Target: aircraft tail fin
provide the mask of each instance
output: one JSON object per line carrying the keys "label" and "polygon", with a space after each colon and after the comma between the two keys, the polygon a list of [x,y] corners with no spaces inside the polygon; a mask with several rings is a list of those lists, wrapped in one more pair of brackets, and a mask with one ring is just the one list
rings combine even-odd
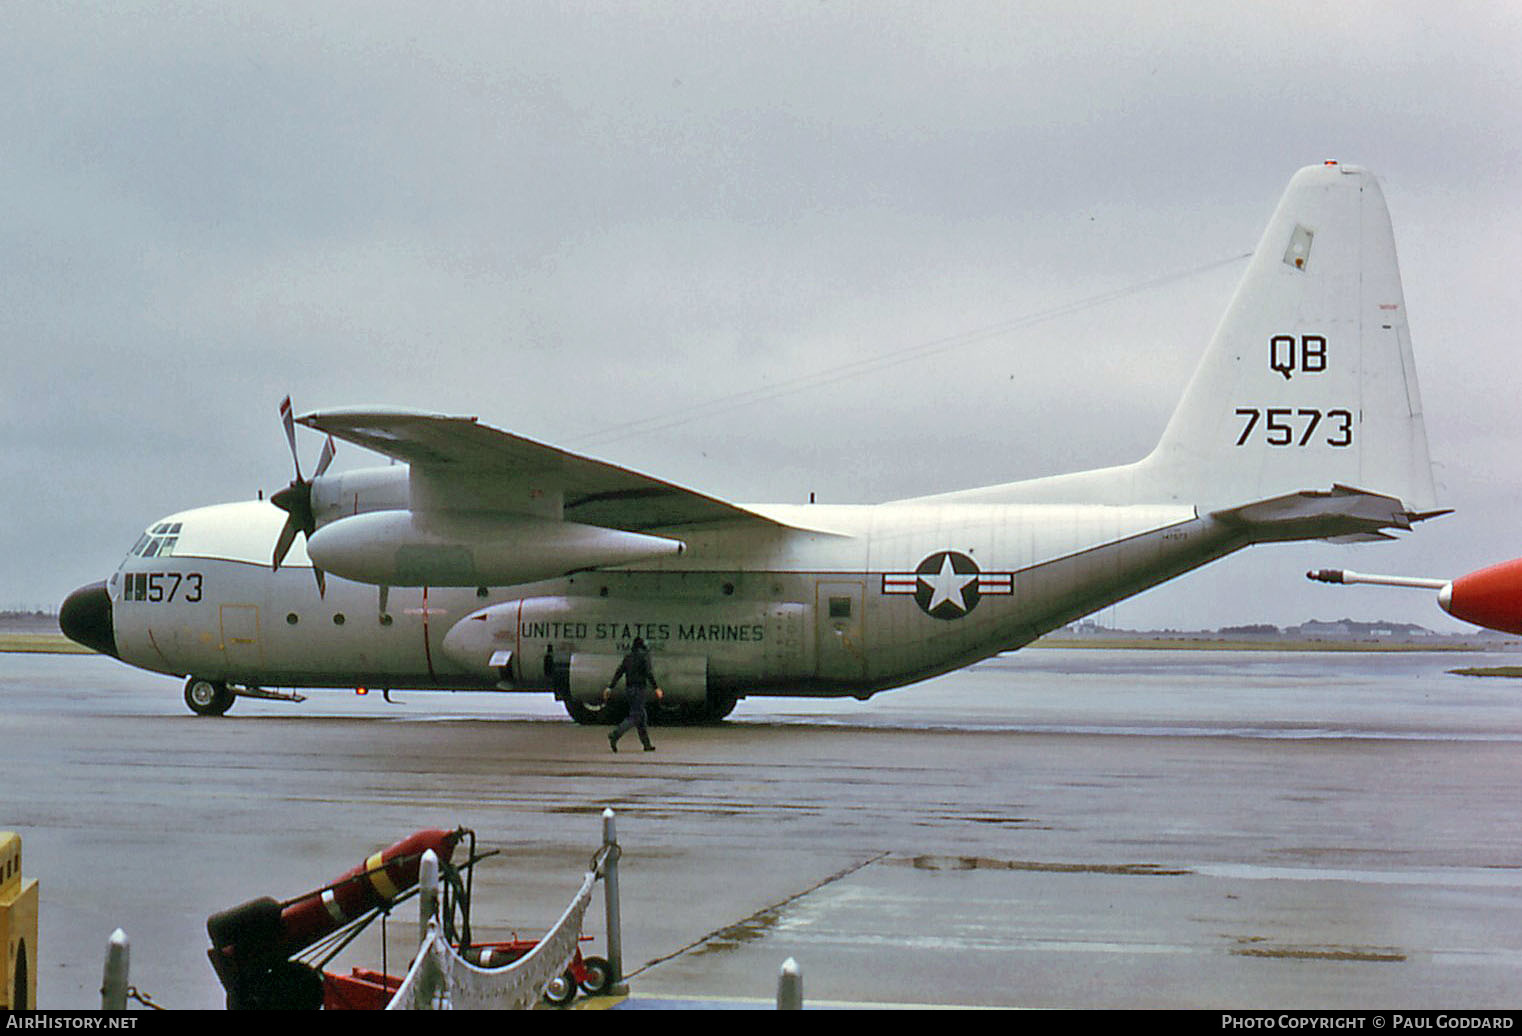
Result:
{"label": "aircraft tail fin", "polygon": [[1154,452],[1134,467],[1135,488],[1212,510],[1299,491],[1351,487],[1396,499],[1412,511],[1432,508],[1435,494],[1391,223],[1378,180],[1363,168],[1330,163],[1302,169],[1293,177],[1195,374]]}
{"label": "aircraft tail fin", "polygon": [[1372,536],[1367,523],[1347,511],[1353,494],[1392,503],[1405,518],[1389,523],[1397,528],[1435,514],[1435,493],[1391,223],[1380,186],[1371,173],[1353,166],[1328,163],[1301,169],[1292,179],[1254,253],[1248,268],[1160,441],[1148,456],[1134,463],[922,498],[943,502],[1016,504],[1181,505],[1241,522],[1273,514],[1276,531],[1260,530],[1268,539],[1318,529],[1321,536],[1338,536],[1337,513],[1360,539]]}

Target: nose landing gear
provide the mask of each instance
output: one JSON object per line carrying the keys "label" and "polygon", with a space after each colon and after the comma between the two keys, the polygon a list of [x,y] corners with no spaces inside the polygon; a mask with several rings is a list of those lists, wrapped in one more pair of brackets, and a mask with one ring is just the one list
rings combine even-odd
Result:
{"label": "nose landing gear", "polygon": [[184,694],[185,704],[198,716],[219,716],[227,712],[232,705],[236,695],[222,681],[214,681],[192,676],[187,679]]}

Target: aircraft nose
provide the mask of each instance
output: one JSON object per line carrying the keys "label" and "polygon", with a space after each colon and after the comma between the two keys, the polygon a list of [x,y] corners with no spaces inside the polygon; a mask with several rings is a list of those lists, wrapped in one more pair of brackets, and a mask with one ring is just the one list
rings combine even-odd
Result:
{"label": "aircraft nose", "polygon": [[60,608],[59,623],[62,632],[72,640],[98,652],[119,658],[115,642],[111,605],[105,582],[101,581],[77,589],[67,597]]}

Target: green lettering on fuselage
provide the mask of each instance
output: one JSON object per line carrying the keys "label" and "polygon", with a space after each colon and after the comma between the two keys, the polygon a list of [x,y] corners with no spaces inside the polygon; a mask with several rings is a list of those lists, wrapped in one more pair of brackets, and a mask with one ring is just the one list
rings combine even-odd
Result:
{"label": "green lettering on fuselage", "polygon": [[684,641],[713,642],[761,642],[764,638],[764,626],[760,624],[694,624],[678,624],[678,639]]}
{"label": "green lettering on fuselage", "polygon": [[[666,622],[603,621],[593,623],[557,620],[534,620],[521,623],[518,636],[527,640],[542,640],[611,641],[627,644],[639,637],[652,644],[669,641],[673,639],[673,624]],[[765,639],[765,625],[757,623],[680,623],[675,625],[675,639],[682,642],[719,643],[759,643]]]}

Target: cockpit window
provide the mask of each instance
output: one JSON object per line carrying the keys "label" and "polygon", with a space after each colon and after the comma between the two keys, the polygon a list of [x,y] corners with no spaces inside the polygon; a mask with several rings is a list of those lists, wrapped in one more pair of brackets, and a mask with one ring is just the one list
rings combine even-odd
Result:
{"label": "cockpit window", "polygon": [[141,537],[129,553],[130,556],[149,558],[172,555],[183,523],[160,523]]}

